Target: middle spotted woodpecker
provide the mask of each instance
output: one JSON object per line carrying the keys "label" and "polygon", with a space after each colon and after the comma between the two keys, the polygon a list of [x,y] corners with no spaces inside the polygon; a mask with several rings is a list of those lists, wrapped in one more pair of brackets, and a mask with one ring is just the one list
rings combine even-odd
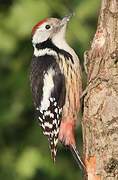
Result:
{"label": "middle spotted woodpecker", "polygon": [[64,145],[68,146],[76,158],[77,162],[81,165],[82,168],[85,168],[84,164],[79,155],[76,145],[75,138],[74,134],[76,125],[77,118],[77,114],[80,108],[80,98],[82,91],[81,71],[78,57],[72,48],[66,43],[65,36],[67,23],[71,17],[66,15],[62,20],[55,18],[48,18],[41,21],[34,26],[32,30],[32,41],[34,49],[34,52],[31,65],[31,72],[30,77],[33,99],[37,116],[39,123],[43,130],[43,134],[47,136],[49,141],[51,152],[52,157],[54,161],[56,156],[57,150],[57,146],[59,140]]}

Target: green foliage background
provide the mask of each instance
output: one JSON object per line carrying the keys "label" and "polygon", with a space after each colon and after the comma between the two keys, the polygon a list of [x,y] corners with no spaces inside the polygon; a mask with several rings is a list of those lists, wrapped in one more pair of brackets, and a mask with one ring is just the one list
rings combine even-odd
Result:
{"label": "green foliage background", "polygon": [[[62,17],[73,11],[75,12],[75,16],[70,20],[67,32],[67,40],[79,55],[82,65],[83,59],[83,53],[90,45],[90,41],[94,34],[97,21],[97,17],[100,4],[100,0],[75,0],[71,1],[67,0],[0,0],[0,180],[59,180],[61,179],[66,180],[72,180],[81,179],[82,175],[75,163],[70,153],[61,146],[59,147],[56,165],[53,164],[50,157],[47,140],[43,135],[35,120],[32,104],[29,82],[29,68],[33,52],[31,41],[31,29],[37,22],[46,17]],[[82,139],[81,136],[81,129],[77,129],[77,141],[81,150]]]}

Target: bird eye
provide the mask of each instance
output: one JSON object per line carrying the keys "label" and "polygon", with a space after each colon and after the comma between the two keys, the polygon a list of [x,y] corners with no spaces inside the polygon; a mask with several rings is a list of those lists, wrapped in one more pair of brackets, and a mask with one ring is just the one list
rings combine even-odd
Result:
{"label": "bird eye", "polygon": [[50,29],[51,27],[51,26],[47,24],[45,27],[46,29]]}

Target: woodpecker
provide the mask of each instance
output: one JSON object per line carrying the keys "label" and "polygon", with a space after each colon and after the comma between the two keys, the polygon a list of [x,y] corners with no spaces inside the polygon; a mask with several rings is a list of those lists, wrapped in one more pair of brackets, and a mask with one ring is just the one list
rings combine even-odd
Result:
{"label": "woodpecker", "polygon": [[69,20],[71,16],[66,16],[62,19],[52,18],[47,18],[39,22],[33,27],[32,32],[32,42],[34,49],[34,53],[32,58],[30,78],[33,100],[38,120],[41,127],[42,127],[43,133],[45,135],[48,137],[49,145],[51,150],[51,154],[54,162],[56,157],[58,140],[59,141],[66,146],[68,146],[74,155],[78,163],[85,169],[85,166],[79,155],[78,151],[76,147],[75,134],[74,136],[77,119],[77,114],[80,108],[80,98],[82,91],[81,71],[80,67],[79,60],[75,52],[67,43],[65,39],[66,29]]}

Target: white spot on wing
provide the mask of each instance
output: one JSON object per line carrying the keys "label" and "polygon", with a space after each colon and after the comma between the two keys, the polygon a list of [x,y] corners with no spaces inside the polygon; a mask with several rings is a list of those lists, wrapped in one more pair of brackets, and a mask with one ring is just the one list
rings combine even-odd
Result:
{"label": "white spot on wing", "polygon": [[43,119],[40,117],[37,118],[41,121],[39,122],[43,122]]}
{"label": "white spot on wing", "polygon": [[47,127],[51,129],[53,125],[51,123],[47,122],[44,123],[45,127]]}
{"label": "white spot on wing", "polygon": [[46,116],[50,115],[51,112],[49,111],[51,110],[44,112],[45,117]]}
{"label": "white spot on wing", "polygon": [[54,102],[54,106],[58,105],[57,104],[57,102]]}
{"label": "white spot on wing", "polygon": [[54,100],[54,98],[51,97],[50,100],[52,103]]}
{"label": "white spot on wing", "polygon": [[57,135],[59,131],[58,129],[54,129],[54,134]]}
{"label": "white spot on wing", "polygon": [[58,113],[58,108],[55,108],[55,113]]}
{"label": "white spot on wing", "polygon": [[57,122],[57,120],[55,118],[53,121],[53,124],[56,124]]}
{"label": "white spot on wing", "polygon": [[48,136],[49,134],[50,136],[50,132],[45,131],[44,133],[43,131],[43,134]]}
{"label": "white spot on wing", "polygon": [[43,114],[43,111],[39,108],[40,109],[40,113]]}
{"label": "white spot on wing", "polygon": [[50,117],[53,118],[54,118],[54,114],[52,113],[50,113]]}
{"label": "white spot on wing", "polygon": [[45,129],[45,128],[44,124],[41,124],[42,128]]}
{"label": "white spot on wing", "polygon": [[59,109],[59,115],[62,111],[62,108]]}
{"label": "white spot on wing", "polygon": [[55,141],[54,142],[55,146],[56,146],[58,142],[58,138],[57,138],[53,140]]}

